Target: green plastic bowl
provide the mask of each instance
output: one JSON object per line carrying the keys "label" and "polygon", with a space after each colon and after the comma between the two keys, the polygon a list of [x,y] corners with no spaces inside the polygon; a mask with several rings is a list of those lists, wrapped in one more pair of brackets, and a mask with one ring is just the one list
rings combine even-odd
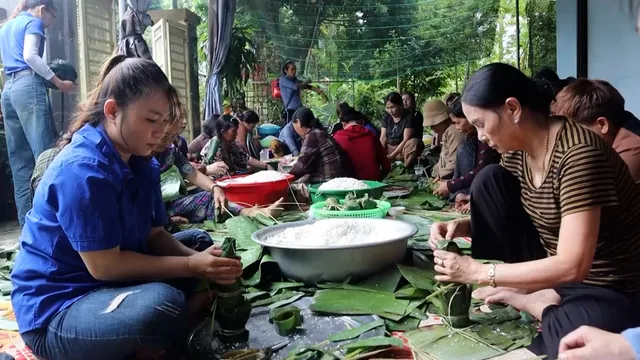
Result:
{"label": "green plastic bowl", "polygon": [[321,191],[317,189],[323,184],[318,184],[308,185],[307,188],[310,194],[311,200],[313,204],[325,201],[327,197],[333,197],[339,200],[344,200],[344,199],[348,193],[355,192],[357,198],[361,198],[367,193],[371,199],[376,200],[381,198],[385,188],[387,187],[387,184],[375,181],[370,181],[364,180],[363,182],[369,186],[369,189],[347,190]]}
{"label": "green plastic bowl", "polygon": [[[368,210],[341,211],[331,210],[322,210],[326,203],[324,202],[315,203],[310,207],[314,218],[319,219],[346,218],[384,218],[391,207],[391,203],[379,200],[374,200],[377,204],[377,208]],[[341,205],[345,201],[340,201]]]}

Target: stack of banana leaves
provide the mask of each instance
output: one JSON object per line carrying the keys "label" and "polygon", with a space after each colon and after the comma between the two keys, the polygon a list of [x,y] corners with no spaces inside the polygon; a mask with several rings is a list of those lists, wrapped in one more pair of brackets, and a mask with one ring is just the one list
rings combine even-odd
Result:
{"label": "stack of banana leaves", "polygon": [[[529,315],[520,312],[511,307],[499,306],[482,307],[484,311],[479,310],[481,303],[472,301],[468,324],[463,328],[455,328],[448,323],[423,326],[434,318],[431,314],[454,314],[453,306],[465,306],[465,304],[456,305],[450,301],[446,304],[446,294],[457,284],[440,284],[434,281],[434,270],[402,265],[398,265],[371,277],[357,282],[346,281],[342,283],[321,283],[311,287],[301,283],[284,279],[272,282],[265,280],[246,288],[245,297],[254,307],[267,306],[271,310],[285,307],[305,296],[313,296],[310,310],[320,315],[376,315],[381,319],[331,336],[325,343],[338,343],[353,339],[375,327],[385,326],[387,332],[404,331],[404,336],[414,354],[429,355],[415,358],[447,359],[488,359],[529,345],[537,334],[537,325]],[[294,351],[287,355],[287,359],[331,359],[335,358],[358,359],[372,356],[391,347],[404,346],[399,339],[375,337],[345,344],[346,355],[337,355],[327,351],[322,343]]]}

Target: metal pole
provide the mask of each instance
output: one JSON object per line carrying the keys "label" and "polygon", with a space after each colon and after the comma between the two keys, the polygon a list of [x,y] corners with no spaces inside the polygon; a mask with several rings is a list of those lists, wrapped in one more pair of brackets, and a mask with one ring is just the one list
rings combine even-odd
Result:
{"label": "metal pole", "polygon": [[172,9],[178,9],[178,1],[176,0],[172,0]]}
{"label": "metal pole", "polygon": [[521,66],[520,63],[520,17],[519,4],[519,0],[515,0],[516,31],[516,38],[517,44],[516,43],[517,52],[517,67],[520,71]]}
{"label": "metal pole", "polygon": [[399,61],[397,58],[396,63],[396,73],[397,87],[397,91],[399,92],[401,91],[400,86],[401,88],[401,82],[399,74]]}

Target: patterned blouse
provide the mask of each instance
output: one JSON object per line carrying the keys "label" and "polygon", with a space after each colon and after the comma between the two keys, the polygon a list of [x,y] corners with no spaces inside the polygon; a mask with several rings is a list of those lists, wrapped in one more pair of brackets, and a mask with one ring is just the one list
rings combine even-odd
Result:
{"label": "patterned blouse", "polygon": [[174,165],[178,168],[183,178],[185,178],[193,173],[197,171],[186,158],[178,149],[174,144],[167,148],[161,153],[155,154],[155,159],[159,162],[160,166],[161,173],[163,173]]}
{"label": "patterned blouse", "polygon": [[231,142],[226,146],[222,144],[220,147],[216,156],[216,161],[222,161],[228,166],[230,174],[242,173],[247,171],[248,163],[250,157],[249,154],[239,147],[237,143]]}
{"label": "patterned blouse", "polygon": [[[447,187],[450,193],[456,193],[470,188],[473,180],[477,174],[479,172],[486,166],[492,164],[499,164],[501,157],[499,153],[484,142],[478,140],[476,135],[472,140],[475,144],[476,151],[475,152],[475,167],[466,173],[447,182]],[[458,151],[460,151],[460,147],[458,147]]]}

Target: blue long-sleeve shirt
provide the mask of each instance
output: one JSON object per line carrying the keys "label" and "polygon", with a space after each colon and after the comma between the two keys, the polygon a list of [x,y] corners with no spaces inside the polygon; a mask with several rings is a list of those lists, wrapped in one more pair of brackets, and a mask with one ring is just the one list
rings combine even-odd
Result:
{"label": "blue long-sleeve shirt", "polygon": [[625,339],[630,343],[635,353],[635,355],[636,359],[640,359],[640,327],[636,327],[638,328],[633,328],[625,330],[622,334]]}
{"label": "blue long-sleeve shirt", "polygon": [[295,131],[293,127],[293,122],[289,122],[281,131],[279,135],[279,140],[287,145],[290,151],[293,156],[298,156],[300,151],[302,139]]}
{"label": "blue long-sleeve shirt", "polygon": [[280,87],[283,104],[286,108],[285,110],[296,110],[302,106],[300,95],[300,89],[298,85],[297,78],[291,78],[287,76],[283,76],[279,78],[279,87]]}

